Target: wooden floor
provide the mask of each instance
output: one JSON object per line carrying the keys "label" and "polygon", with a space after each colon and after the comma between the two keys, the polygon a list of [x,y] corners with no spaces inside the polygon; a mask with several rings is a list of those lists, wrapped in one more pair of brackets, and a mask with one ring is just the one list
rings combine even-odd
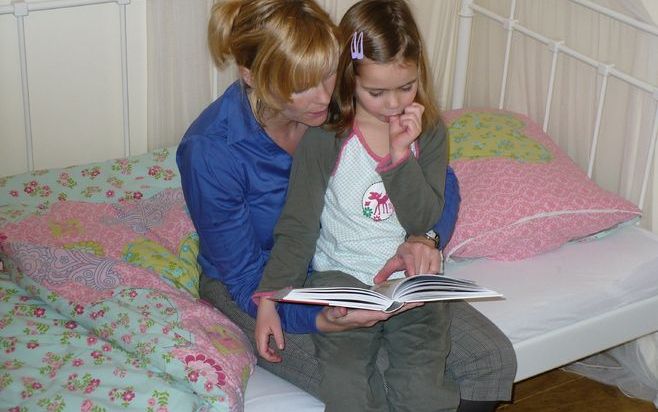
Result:
{"label": "wooden floor", "polygon": [[512,403],[501,405],[496,412],[653,412],[657,410],[652,403],[627,397],[616,387],[602,384],[575,374],[560,370],[554,370],[524,381],[515,385]]}

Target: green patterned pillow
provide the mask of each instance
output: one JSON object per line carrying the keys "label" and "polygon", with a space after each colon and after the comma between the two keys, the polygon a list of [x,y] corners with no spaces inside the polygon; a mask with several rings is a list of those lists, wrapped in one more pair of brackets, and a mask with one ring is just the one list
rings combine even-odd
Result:
{"label": "green patterned pillow", "polygon": [[552,160],[553,156],[545,146],[528,136],[524,133],[525,123],[516,117],[509,114],[497,112],[474,112],[463,114],[450,125],[450,161],[492,158],[508,158],[527,163],[546,163]]}

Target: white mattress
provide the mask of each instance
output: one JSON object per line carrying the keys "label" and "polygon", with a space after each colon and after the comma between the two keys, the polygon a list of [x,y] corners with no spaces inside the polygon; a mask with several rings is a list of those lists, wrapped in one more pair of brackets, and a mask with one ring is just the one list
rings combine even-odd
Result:
{"label": "white mattress", "polygon": [[324,404],[316,398],[303,391],[294,385],[263,369],[257,366],[255,371],[249,379],[245,395],[245,412],[320,412],[324,411]]}
{"label": "white mattress", "polygon": [[557,250],[526,260],[510,262],[475,261],[447,266],[448,274],[472,279],[505,295],[505,301],[474,302],[474,306],[489,317],[510,339],[514,345],[518,363],[517,381],[560,366],[651,332],[658,331],[658,236],[635,226],[629,226],[614,232],[602,239],[569,244]]}
{"label": "white mattress", "polygon": [[522,261],[508,262],[475,261],[463,264],[459,263],[447,267],[447,274],[474,280],[505,295],[506,301],[485,301],[471,303],[497,324],[514,344],[640,300],[658,296],[658,236],[634,226],[613,233],[602,239],[567,245],[555,251]]}
{"label": "white mattress", "polygon": [[[570,244],[555,251],[522,261],[512,262],[500,262],[481,260],[446,265],[446,274],[474,280],[505,295],[505,300],[473,302],[474,306],[489,317],[510,339],[515,347],[518,363],[517,381],[554,368],[658,329],[658,236],[634,226],[618,230],[602,239]],[[248,384],[245,410],[249,412],[286,410],[305,411],[322,411],[322,405],[318,400],[270,373],[259,368]]]}

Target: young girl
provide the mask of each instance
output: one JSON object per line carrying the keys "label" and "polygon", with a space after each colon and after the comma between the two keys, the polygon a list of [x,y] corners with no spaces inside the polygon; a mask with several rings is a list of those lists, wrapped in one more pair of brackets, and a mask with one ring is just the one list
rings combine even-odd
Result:
{"label": "young girl", "polygon": [[[336,87],[330,109],[330,123],[337,135],[318,128],[309,131],[299,145],[295,154],[286,204],[275,229],[275,244],[254,300],[259,302],[255,335],[259,355],[276,362],[280,357],[268,344],[271,335],[280,350],[283,346],[281,326],[275,303],[267,298],[276,290],[289,286],[373,285],[373,276],[405,237],[425,235],[442,212],[445,176],[448,158],[446,133],[433,99],[421,38],[409,8],[403,0],[363,0],[348,10],[339,26],[346,41],[339,62]],[[404,312],[369,327],[335,333],[320,333],[313,336],[322,372],[320,395],[328,411],[455,410],[459,401],[458,393],[451,384],[444,382],[445,361],[450,348],[448,330],[451,318],[446,302],[408,305]],[[380,346],[387,350],[390,364],[385,373],[386,386],[374,363]],[[307,277],[307,268],[312,259],[313,272]]]}

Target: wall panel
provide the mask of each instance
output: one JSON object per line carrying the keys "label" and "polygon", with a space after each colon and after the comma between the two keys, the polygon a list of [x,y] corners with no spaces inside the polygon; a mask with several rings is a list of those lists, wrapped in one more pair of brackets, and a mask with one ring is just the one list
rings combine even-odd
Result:
{"label": "wall panel", "polygon": [[[30,128],[25,128],[18,41],[19,19],[12,14],[0,15],[2,56],[10,56],[0,62],[2,94],[0,113],[0,176],[24,172],[29,168],[25,137],[31,130],[33,167],[37,169],[56,167],[123,156],[126,151],[124,145],[124,128],[120,5],[114,2],[48,10],[31,10],[23,17],[30,117]],[[132,154],[142,152],[146,149],[146,79],[145,0],[133,1],[126,7],[128,71],[128,85],[132,85],[128,100],[131,143],[129,149]],[[49,1],[53,6],[63,2]]]}

